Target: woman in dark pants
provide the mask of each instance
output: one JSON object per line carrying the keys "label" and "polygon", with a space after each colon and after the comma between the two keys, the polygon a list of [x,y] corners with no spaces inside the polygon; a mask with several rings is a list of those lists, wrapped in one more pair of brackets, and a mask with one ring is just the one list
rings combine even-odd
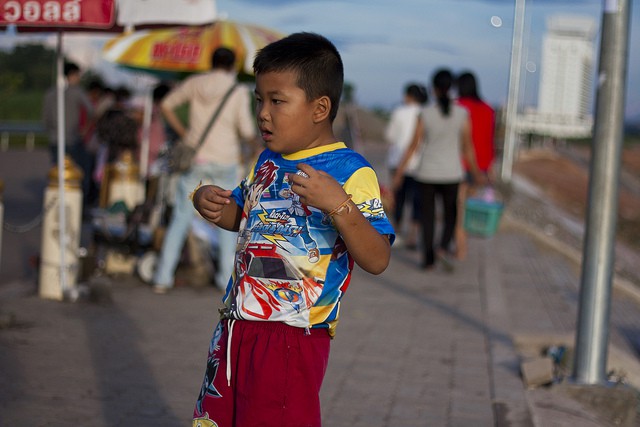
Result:
{"label": "woman in dark pants", "polygon": [[[423,268],[429,270],[434,269],[436,257],[442,261],[445,268],[449,269],[453,266],[449,259],[451,241],[454,235],[457,217],[457,208],[458,188],[465,175],[461,160],[463,155],[470,166],[473,176],[480,181],[484,179],[480,173],[476,164],[471,138],[469,116],[466,110],[452,101],[449,94],[454,81],[452,73],[448,70],[442,69],[433,74],[432,89],[436,102],[423,109],[411,144],[405,153],[394,178],[394,186],[400,185],[402,176],[410,158],[417,148],[422,144],[421,157],[414,173],[422,203]],[[437,248],[434,247],[435,235],[435,227],[436,195],[439,195],[442,201],[444,218],[443,231]]]}
{"label": "woman in dark pants", "polygon": [[[429,183],[419,182],[417,194],[421,197],[422,209],[422,238],[424,243],[423,256],[423,267],[428,269],[434,266],[436,254],[441,260],[446,269],[450,269],[452,265],[448,258],[450,244],[454,236],[457,220],[457,204],[459,183]],[[436,196],[440,197],[443,208],[443,226],[437,250],[434,250],[436,217]]]}

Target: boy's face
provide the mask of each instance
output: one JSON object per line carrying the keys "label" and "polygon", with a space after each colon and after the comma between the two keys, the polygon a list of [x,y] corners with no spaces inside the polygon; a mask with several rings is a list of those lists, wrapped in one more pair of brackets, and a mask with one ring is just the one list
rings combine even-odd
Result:
{"label": "boy's face", "polygon": [[298,74],[290,70],[283,72],[269,72],[256,75],[256,113],[258,125],[263,139],[270,150],[283,154],[289,154],[320,145],[315,134],[317,121],[317,104],[316,100],[308,101],[305,92],[296,83]]}

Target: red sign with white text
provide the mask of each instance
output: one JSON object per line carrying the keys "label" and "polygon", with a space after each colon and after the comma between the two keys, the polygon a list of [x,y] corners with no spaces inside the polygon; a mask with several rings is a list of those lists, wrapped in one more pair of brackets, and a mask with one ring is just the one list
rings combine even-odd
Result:
{"label": "red sign with white text", "polygon": [[12,24],[19,26],[31,26],[101,28],[108,28],[114,25],[115,17],[115,0],[0,0],[0,27]]}

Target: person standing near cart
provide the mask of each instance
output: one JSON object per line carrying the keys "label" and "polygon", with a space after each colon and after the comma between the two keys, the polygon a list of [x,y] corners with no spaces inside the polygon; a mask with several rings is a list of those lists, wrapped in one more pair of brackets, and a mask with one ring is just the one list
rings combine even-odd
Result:
{"label": "person standing near cart", "polygon": [[[238,84],[234,69],[236,57],[234,52],[227,48],[217,48],[212,55],[212,69],[209,73],[190,77],[166,95],[161,104],[162,112],[167,122],[184,143],[196,147],[202,137],[190,169],[180,174],[178,179],[172,216],[164,238],[153,281],[154,293],[165,293],[173,287],[175,273],[194,214],[194,210],[188,195],[197,184],[214,182],[229,186],[235,183],[240,173],[241,164],[242,140],[255,145],[257,134],[251,110],[250,94],[247,87]],[[231,274],[237,234],[219,228],[218,240],[219,246],[218,268],[215,275],[215,284],[223,290]],[[176,113],[176,108],[184,104],[189,104],[189,125],[185,126]],[[212,117],[226,96],[226,100],[222,106],[213,124],[209,126]]]}
{"label": "person standing near cart", "polygon": [[[460,74],[457,79],[458,98],[457,103],[466,108],[469,113],[471,128],[471,135],[477,166],[490,182],[491,169],[494,159],[495,111],[481,98],[476,78],[473,73],[467,71]],[[455,234],[456,250],[456,257],[461,260],[466,257],[467,249],[467,238],[464,226],[464,210],[458,217],[458,223]],[[468,196],[472,179],[468,165],[465,161],[466,179],[461,184],[459,190],[459,209],[463,209]]]}

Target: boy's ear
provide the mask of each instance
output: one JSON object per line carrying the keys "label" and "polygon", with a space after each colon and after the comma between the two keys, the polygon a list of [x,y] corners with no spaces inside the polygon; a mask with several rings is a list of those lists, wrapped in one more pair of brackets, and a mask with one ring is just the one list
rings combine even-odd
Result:
{"label": "boy's ear", "polygon": [[314,112],[314,122],[318,123],[327,119],[329,116],[331,109],[331,99],[327,96],[322,96],[316,100],[316,106]]}

